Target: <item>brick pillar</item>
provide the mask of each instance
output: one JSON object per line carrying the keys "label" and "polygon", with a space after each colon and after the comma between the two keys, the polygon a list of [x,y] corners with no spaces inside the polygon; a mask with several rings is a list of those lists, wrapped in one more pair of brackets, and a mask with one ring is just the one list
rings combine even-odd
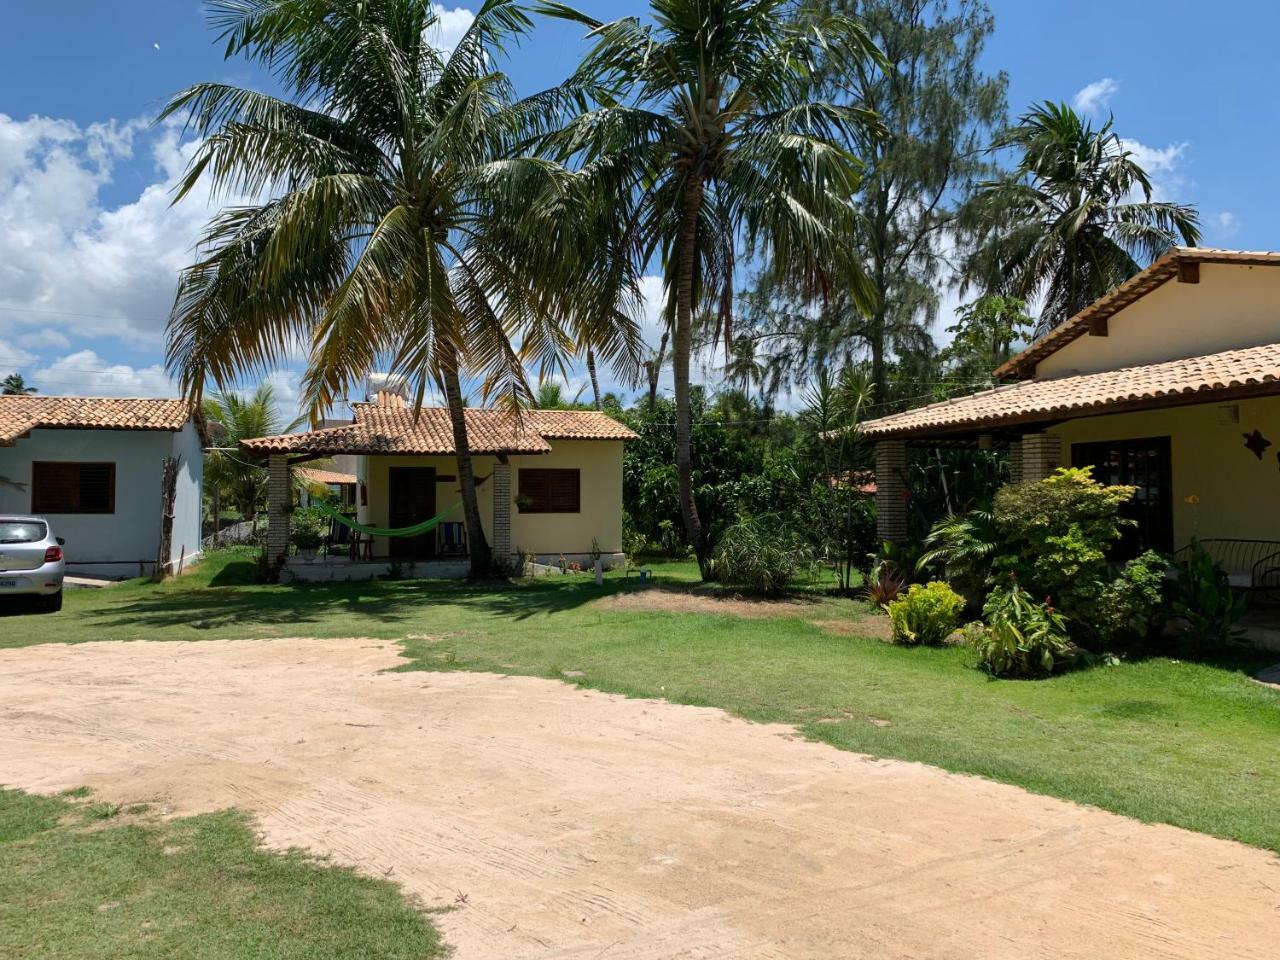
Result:
{"label": "brick pillar", "polygon": [[1061,441],[1059,437],[1044,433],[1025,434],[1021,442],[1022,457],[1022,480],[1032,481],[1048,478],[1061,464]]}
{"label": "brick pillar", "polygon": [[278,572],[283,565],[288,553],[291,497],[290,466],[285,455],[271,455],[268,460],[268,497],[267,510],[268,520],[266,544],[268,565],[273,572]]}
{"label": "brick pillar", "polygon": [[906,490],[903,480],[906,464],[906,449],[903,441],[879,441],[875,447],[877,533],[880,539],[895,542],[905,541],[908,532]]}
{"label": "brick pillar", "polygon": [[1010,466],[1010,473],[1011,483],[1016,484],[1021,482],[1023,478],[1022,445],[1021,441],[1014,441],[1010,443],[1008,454]]}
{"label": "brick pillar", "polygon": [[506,463],[498,463],[494,465],[493,479],[493,539],[492,548],[495,558],[506,560],[512,555],[511,520],[512,503],[511,478],[511,466]]}

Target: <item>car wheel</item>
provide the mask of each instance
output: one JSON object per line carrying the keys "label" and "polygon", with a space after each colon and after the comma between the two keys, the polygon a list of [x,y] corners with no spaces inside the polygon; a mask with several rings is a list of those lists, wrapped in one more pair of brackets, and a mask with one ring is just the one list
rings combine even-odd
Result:
{"label": "car wheel", "polygon": [[42,609],[46,612],[57,612],[61,610],[63,605],[63,590],[59,588],[58,592],[52,595],[47,595],[42,598]]}

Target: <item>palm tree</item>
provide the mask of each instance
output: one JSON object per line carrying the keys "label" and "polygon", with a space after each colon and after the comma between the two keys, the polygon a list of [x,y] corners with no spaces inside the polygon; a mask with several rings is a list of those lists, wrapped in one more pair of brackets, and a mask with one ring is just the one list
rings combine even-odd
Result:
{"label": "palm tree", "polygon": [[0,383],[0,395],[31,395],[37,393],[37,388],[26,384],[23,377],[20,374],[14,373],[5,377]]}
{"label": "palm tree", "polygon": [[[565,386],[561,381],[549,380],[540,384],[535,399],[535,406],[539,409],[547,410],[560,409],[581,409],[580,399],[585,389],[585,385],[579,389],[572,399],[566,399]],[[597,402],[596,408],[600,409]]]}
{"label": "palm tree", "polygon": [[1006,179],[982,184],[967,216],[989,227],[989,237],[977,253],[971,272],[992,291],[1043,303],[1038,334],[1063,322],[1131,276],[1175,244],[1196,245],[1201,237],[1195,207],[1154,200],[1150,178],[1114,130],[1112,118],[1096,130],[1067,105],[1046,102],[1029,111],[995,146],[1019,151],[1019,165]]}
{"label": "palm tree", "polygon": [[834,51],[855,60],[875,56],[866,34],[850,19],[809,14],[796,0],[651,0],[653,24],[632,17],[604,23],[554,1],[538,5],[543,13],[587,25],[595,42],[566,86],[573,94],[594,99],[595,107],[574,118],[554,139],[561,160],[576,159],[583,173],[613,190],[615,216],[623,225],[616,252],[638,273],[656,252],[661,262],[668,293],[666,316],[671,329],[676,408],[676,456],[682,517],[705,578],[708,552],[694,497],[691,458],[690,366],[695,312],[709,309],[717,318],[715,339],[731,345],[735,264],[742,253],[763,271],[786,277],[814,296],[845,285],[866,293],[865,279],[844,254],[858,180],[858,162],[842,145],[852,128],[874,122],[867,112],[813,100],[817,51]]}
{"label": "palm tree", "polygon": [[560,165],[522,154],[525,140],[549,111],[540,101],[517,102],[507,77],[492,67],[505,45],[525,33],[532,23],[517,0],[486,0],[452,53],[433,45],[439,7],[425,0],[210,0],[211,20],[231,55],[240,54],[269,68],[287,94],[285,99],[222,83],[201,83],[175,96],[161,116],[184,115],[202,142],[178,191],[178,200],[206,177],[220,196],[230,191],[269,199],[227,209],[210,221],[198,261],[183,273],[169,327],[168,362],[187,392],[198,397],[208,379],[222,387],[251,371],[269,371],[301,344],[310,345],[303,390],[313,421],[372,369],[388,369],[413,385],[418,410],[428,389],[442,389],[450,414],[474,576],[488,576],[492,557],[481,523],[464,413],[462,377],[469,372],[513,408],[532,398],[522,367],[525,359],[552,366],[575,347],[571,334],[589,329],[595,351],[614,361],[633,350],[630,329],[613,314],[589,321],[568,294],[578,265],[556,252],[577,250],[565,200],[571,177]]}
{"label": "palm tree", "polygon": [[276,435],[296,429],[302,420],[286,423],[278,412],[274,390],[270,384],[263,382],[249,398],[231,391],[204,397],[202,411],[206,422],[217,427],[217,446],[205,455],[204,480],[212,495],[215,533],[218,528],[223,497],[235,504],[244,520],[253,521],[266,495],[267,485],[267,472],[263,467],[247,462],[234,452],[242,440]]}

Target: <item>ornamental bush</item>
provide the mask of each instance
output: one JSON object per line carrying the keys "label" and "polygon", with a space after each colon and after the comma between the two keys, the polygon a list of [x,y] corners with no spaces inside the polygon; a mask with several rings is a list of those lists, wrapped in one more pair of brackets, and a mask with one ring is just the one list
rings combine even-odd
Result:
{"label": "ornamental bush", "polygon": [[290,518],[290,539],[294,546],[303,550],[313,550],[323,544],[328,534],[329,520],[324,514],[312,507],[294,511]]}
{"label": "ornamental bush", "polygon": [[[1134,496],[1134,486],[1105,486],[1092,478],[1092,467],[1058,469],[1051,477],[1004,488],[995,496],[995,527],[1001,543],[992,566],[992,582],[1001,582],[1004,575],[1012,575],[1020,585],[1034,596],[1046,597],[1074,624],[1080,643],[1105,643],[1111,639],[1107,624],[1097,618],[1098,607],[1117,574],[1107,555],[1131,521],[1120,518],[1120,507]],[[1129,619],[1123,611],[1117,611],[1113,620]]]}
{"label": "ornamental bush", "polygon": [[892,639],[894,643],[906,645],[940,645],[960,626],[960,617],[966,601],[945,583],[935,580],[927,584],[913,584],[905,594],[885,606],[892,624]]}
{"label": "ornamental bush", "polygon": [[1119,517],[1119,508],[1134,496],[1134,486],[1106,486],[1093,479],[1091,468],[1061,468],[1047,479],[1005,487],[995,497],[995,522],[1007,551],[995,561],[997,572],[1012,572],[1023,586],[1039,595],[1051,595],[1068,617],[1096,600],[1107,574],[1107,551],[1120,537],[1127,523]]}
{"label": "ornamental bush", "polygon": [[1169,562],[1165,557],[1153,551],[1147,551],[1124,565],[1117,576],[1105,585],[1100,595],[1093,620],[1093,634],[1125,645],[1144,640],[1162,626],[1166,619],[1165,588]]}
{"label": "ornamental bush", "polygon": [[1028,678],[1048,676],[1071,659],[1075,650],[1066,633],[1066,618],[1049,604],[1037,602],[1010,577],[1007,583],[993,590],[984,606],[985,627],[973,632],[970,641],[978,657],[979,666],[993,676],[1004,678]]}
{"label": "ornamental bush", "polygon": [[718,581],[741,587],[751,592],[772,595],[783,592],[802,570],[810,566],[813,559],[811,548],[804,538],[788,525],[773,518],[760,517],[741,521],[727,528],[718,541],[711,560],[711,573]]}

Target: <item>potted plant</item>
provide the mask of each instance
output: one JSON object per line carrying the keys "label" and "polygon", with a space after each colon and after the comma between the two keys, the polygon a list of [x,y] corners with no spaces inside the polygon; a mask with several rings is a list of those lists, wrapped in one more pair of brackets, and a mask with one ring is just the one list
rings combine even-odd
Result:
{"label": "potted plant", "polygon": [[309,559],[315,558],[318,548],[325,542],[325,527],[320,516],[315,511],[298,511],[293,516],[290,539],[299,556]]}

